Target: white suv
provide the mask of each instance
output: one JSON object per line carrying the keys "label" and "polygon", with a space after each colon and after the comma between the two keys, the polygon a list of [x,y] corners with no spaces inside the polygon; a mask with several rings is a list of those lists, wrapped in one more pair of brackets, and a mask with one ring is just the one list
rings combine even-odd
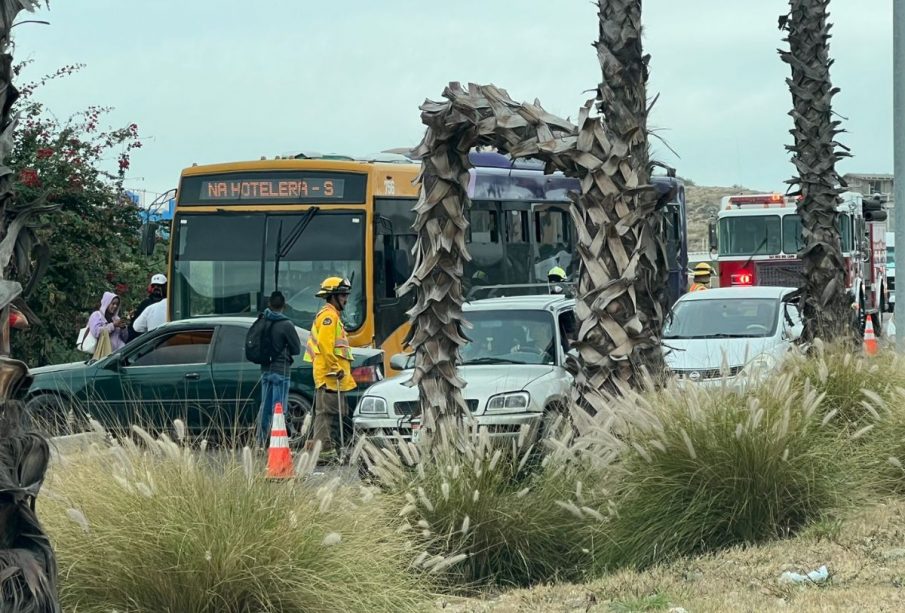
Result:
{"label": "white suv", "polygon": [[[481,428],[486,428],[492,437],[518,437],[523,424],[530,425],[536,435],[546,420],[552,420],[568,406],[572,377],[564,367],[567,350],[577,331],[573,300],[556,294],[487,299],[464,304],[465,319],[472,327],[465,332],[472,341],[462,348],[458,374],[468,383],[463,391],[467,406]],[[390,361],[395,369],[404,370],[401,374],[371,386],[358,403],[354,415],[355,433],[377,441],[399,434],[408,439],[412,433],[412,417],[420,413],[418,388],[405,385],[411,378],[412,356],[399,354]]]}

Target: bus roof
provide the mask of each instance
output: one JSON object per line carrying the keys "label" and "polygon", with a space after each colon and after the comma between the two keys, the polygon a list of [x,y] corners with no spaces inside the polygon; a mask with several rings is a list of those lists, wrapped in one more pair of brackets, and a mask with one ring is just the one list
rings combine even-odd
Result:
{"label": "bus roof", "polygon": [[[417,197],[419,189],[413,184],[421,168],[420,162],[400,155],[378,154],[356,158],[337,154],[319,157],[314,152],[291,157],[190,166],[182,171],[182,177],[276,171],[309,171],[314,170],[366,174],[371,177],[372,190],[375,196]],[[471,151],[468,157],[473,166],[469,171],[468,196],[476,200],[489,200],[570,202],[569,192],[580,192],[580,182],[559,172],[544,174],[544,163],[533,159],[513,160],[499,153]],[[676,187],[681,181],[672,177],[652,176],[651,182],[662,196]],[[684,202],[684,192],[680,189],[676,201]]]}

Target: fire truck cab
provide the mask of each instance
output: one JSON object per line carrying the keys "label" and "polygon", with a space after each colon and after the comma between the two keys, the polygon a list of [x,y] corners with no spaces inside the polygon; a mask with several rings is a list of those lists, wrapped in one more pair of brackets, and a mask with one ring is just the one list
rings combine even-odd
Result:
{"label": "fire truck cab", "polygon": [[[720,287],[753,285],[799,287],[803,285],[803,264],[797,255],[804,246],[801,221],[797,211],[798,198],[774,193],[723,197],[717,219],[711,222],[711,250],[716,252]],[[837,221],[841,235],[847,285],[862,325],[866,316],[873,316],[875,330],[880,330],[880,313],[889,310],[886,282],[886,214],[880,201],[872,198],[866,200],[860,193],[846,192],[841,195]]]}

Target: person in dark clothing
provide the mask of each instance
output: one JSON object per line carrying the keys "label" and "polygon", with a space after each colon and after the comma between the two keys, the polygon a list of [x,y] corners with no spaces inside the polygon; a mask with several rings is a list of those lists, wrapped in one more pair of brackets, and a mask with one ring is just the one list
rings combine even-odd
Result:
{"label": "person in dark clothing", "polygon": [[148,297],[141,301],[138,306],[131,315],[128,329],[129,341],[133,340],[142,334],[134,329],[134,323],[145,309],[154,304],[166,298],[167,292],[167,279],[165,275],[161,274],[155,274],[151,278],[148,290]]}
{"label": "person in dark clothing", "polygon": [[280,402],[287,409],[290,374],[293,358],[301,354],[301,342],[294,324],[283,313],[286,303],[284,295],[278,291],[274,291],[269,298],[269,307],[264,311],[264,316],[270,324],[269,331],[270,344],[274,356],[270,364],[262,365],[262,375],[261,379],[262,399],[257,422],[256,435],[257,444],[261,449],[266,448],[269,438],[275,403]]}

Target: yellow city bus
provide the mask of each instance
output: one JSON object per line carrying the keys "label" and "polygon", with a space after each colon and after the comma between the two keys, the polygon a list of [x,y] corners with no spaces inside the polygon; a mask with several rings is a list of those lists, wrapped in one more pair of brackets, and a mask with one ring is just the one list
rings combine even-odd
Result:
{"label": "yellow city bus", "polygon": [[[413,248],[416,238],[412,227],[418,191],[414,183],[421,165],[402,156],[364,159],[301,156],[293,159],[275,159],[189,167],[182,172],[172,224],[169,272],[169,319],[175,320],[207,315],[257,315],[274,288],[287,295],[287,315],[299,326],[308,329],[323,301],[314,297],[323,278],[340,275],[351,280],[353,290],[344,317],[352,345],[382,347],[386,362],[401,349],[408,329],[406,312],[414,305],[415,295],[396,297],[396,288],[407,280],[414,266]],[[564,268],[571,280],[577,276],[578,258],[568,193],[578,191],[577,181],[557,173],[544,174],[541,162],[513,160],[494,152],[471,152],[468,191],[471,202],[466,240],[471,258],[463,274],[466,295],[475,298],[500,295],[501,287],[523,284],[533,286],[518,292],[547,292],[546,274],[554,265]],[[684,231],[684,209],[680,221]]]}

